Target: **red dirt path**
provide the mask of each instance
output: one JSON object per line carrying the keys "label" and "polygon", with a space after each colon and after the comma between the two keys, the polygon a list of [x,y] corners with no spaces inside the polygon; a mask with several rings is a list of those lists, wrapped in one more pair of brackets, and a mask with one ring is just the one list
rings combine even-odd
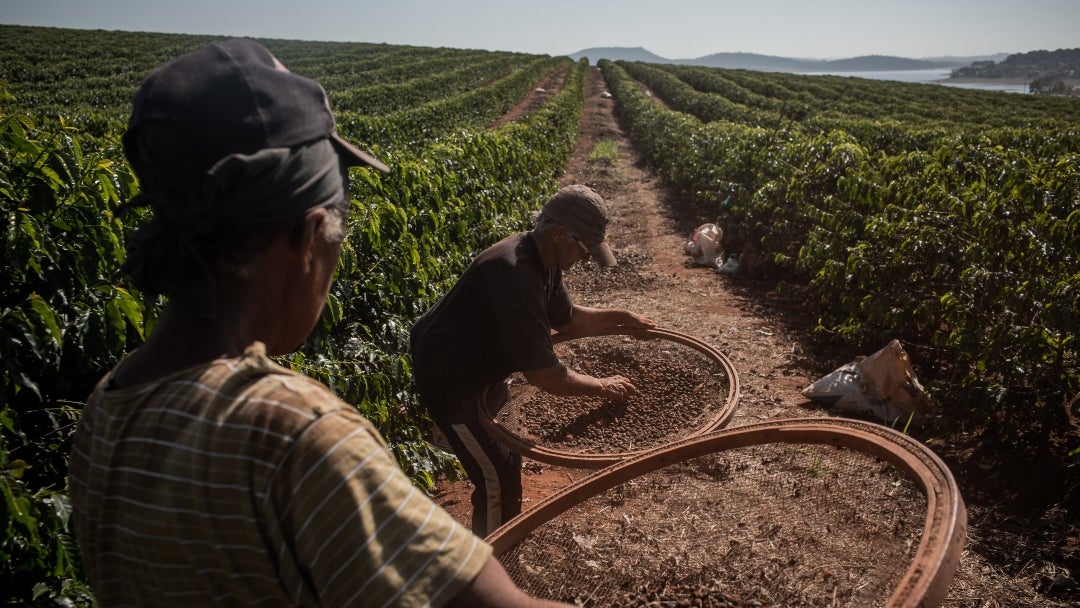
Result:
{"label": "red dirt path", "polygon": [[[660,326],[696,336],[724,352],[734,364],[742,385],[742,397],[730,426],[779,418],[838,415],[818,408],[800,393],[809,383],[863,353],[815,353],[809,334],[814,322],[796,302],[780,296],[767,281],[730,278],[691,264],[682,247],[694,227],[711,220],[686,211],[676,194],[668,191],[643,163],[618,124],[600,72],[591,67],[587,82],[585,108],[578,145],[559,182],[588,184],[604,196],[613,214],[608,236],[621,266],[603,276],[592,265],[573,269],[567,279],[577,303],[627,308],[651,317]],[[1011,446],[986,444],[979,429],[944,425],[945,430],[926,430],[919,436],[947,462],[962,489],[969,516],[968,544],[944,607],[1059,607],[1080,605],[1080,505],[1080,475],[1074,468],[1059,468],[1043,455],[1019,453]],[[524,474],[525,509],[590,473],[526,460]],[[465,524],[469,523],[471,484],[465,480],[453,482],[442,479],[435,490],[436,501]],[[559,78],[546,80],[505,119],[531,111],[540,96],[554,94]],[[598,141],[614,143],[618,151],[615,159],[589,159]]]}

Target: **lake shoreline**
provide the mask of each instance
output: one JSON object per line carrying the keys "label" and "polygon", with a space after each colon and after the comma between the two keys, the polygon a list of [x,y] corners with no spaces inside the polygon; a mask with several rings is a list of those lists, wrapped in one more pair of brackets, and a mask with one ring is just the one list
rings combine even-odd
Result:
{"label": "lake shoreline", "polygon": [[945,77],[931,82],[943,84],[986,84],[1015,85],[1029,85],[1033,79],[1025,78],[961,78]]}

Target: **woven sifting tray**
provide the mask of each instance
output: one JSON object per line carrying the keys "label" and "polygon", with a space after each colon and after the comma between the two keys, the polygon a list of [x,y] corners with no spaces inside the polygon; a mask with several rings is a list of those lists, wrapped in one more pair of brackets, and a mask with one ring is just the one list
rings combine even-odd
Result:
{"label": "woven sifting tray", "polygon": [[720,430],[668,446],[600,470],[509,521],[486,539],[513,580],[533,596],[589,607],[624,606],[706,606],[732,608],[747,606],[937,606],[953,578],[966,536],[966,511],[953,477],[943,463],[923,445],[887,427],[861,421],[815,418],[786,420]]}
{"label": "woven sifting tray", "polygon": [[577,468],[601,468],[656,447],[721,428],[732,418],[739,396],[739,380],[734,368],[724,354],[694,337],[669,330],[624,330],[620,333],[573,339],[556,336],[555,350],[564,366],[596,378],[619,374],[628,378],[639,391],[623,404],[597,397],[559,397],[530,386],[521,374],[514,374],[509,381],[509,401],[496,412],[482,405],[481,419],[495,436],[515,452],[541,462]]}

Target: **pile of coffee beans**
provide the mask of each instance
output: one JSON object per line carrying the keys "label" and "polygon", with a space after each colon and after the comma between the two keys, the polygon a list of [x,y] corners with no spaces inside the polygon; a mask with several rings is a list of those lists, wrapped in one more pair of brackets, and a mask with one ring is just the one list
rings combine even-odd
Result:
{"label": "pile of coffee beans", "polygon": [[511,389],[511,400],[500,415],[500,422],[515,434],[550,449],[587,454],[619,453],[651,448],[683,438],[711,423],[726,403],[730,379],[719,362],[694,348],[665,340],[637,340],[622,335],[581,339],[558,344],[556,349],[563,363],[575,371],[595,377],[625,375],[634,385],[638,392],[622,403],[598,397],[555,396],[520,382]]}

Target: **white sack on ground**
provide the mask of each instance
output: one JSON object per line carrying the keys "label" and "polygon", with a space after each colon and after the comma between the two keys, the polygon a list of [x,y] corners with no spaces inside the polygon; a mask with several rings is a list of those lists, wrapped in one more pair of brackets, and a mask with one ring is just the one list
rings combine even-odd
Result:
{"label": "white sack on ground", "polygon": [[722,229],[715,224],[709,223],[702,225],[695,229],[690,238],[684,246],[685,253],[693,258],[696,264],[707,266],[715,268],[723,261],[723,251],[721,243],[723,236]]}
{"label": "white sack on ground", "polygon": [[909,358],[898,340],[893,339],[887,346],[868,357],[861,357],[841,367],[810,385],[801,392],[814,401],[852,414],[871,417],[887,424],[906,423],[910,417],[916,422],[920,422],[934,410],[934,405],[916,377]]}

